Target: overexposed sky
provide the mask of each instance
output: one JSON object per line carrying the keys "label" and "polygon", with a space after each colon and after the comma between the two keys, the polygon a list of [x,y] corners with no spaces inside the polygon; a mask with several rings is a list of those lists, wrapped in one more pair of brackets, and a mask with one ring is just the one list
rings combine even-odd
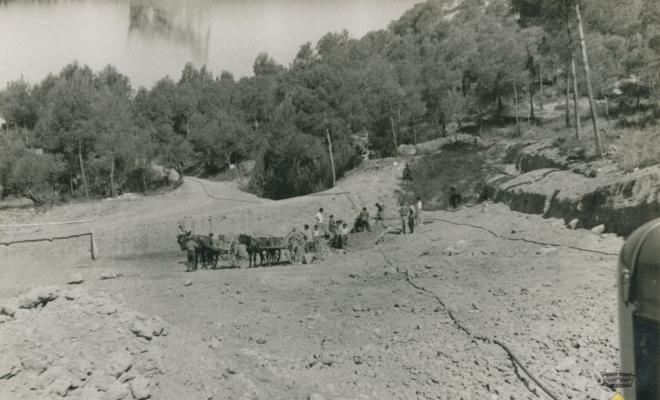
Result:
{"label": "overexposed sky", "polygon": [[[199,66],[205,64],[217,75],[223,70],[231,71],[236,77],[251,75],[253,61],[259,52],[266,51],[280,63],[288,65],[302,44],[308,41],[315,42],[326,33],[347,29],[353,37],[360,37],[369,31],[383,28],[420,0],[138,0],[62,0],[51,2],[12,2],[7,5],[0,5],[0,86],[4,87],[6,82],[23,77],[31,82],[42,80],[49,72],[57,72],[65,65],[75,60],[88,65],[97,70],[110,63],[130,77],[134,85],[149,85],[167,74],[177,79],[183,66],[188,60]],[[144,10],[144,24],[130,29],[130,6]],[[166,17],[166,24],[155,22],[154,9]]]}

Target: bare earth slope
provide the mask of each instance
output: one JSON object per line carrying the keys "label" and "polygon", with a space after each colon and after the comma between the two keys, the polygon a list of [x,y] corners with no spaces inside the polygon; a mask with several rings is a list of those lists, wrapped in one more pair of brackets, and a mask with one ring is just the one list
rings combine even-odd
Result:
{"label": "bare earth slope", "polygon": [[[599,386],[599,372],[614,370],[617,357],[615,255],[622,243],[618,237],[565,229],[561,221],[513,212],[502,205],[482,205],[453,212],[425,213],[425,222],[414,235],[385,235],[372,247],[344,254],[338,252],[319,263],[184,273],[173,237],[178,219],[191,214],[199,230],[209,227],[220,233],[279,233],[309,221],[319,205],[341,218],[352,219],[359,208],[384,201],[389,218],[396,215],[393,193],[402,167],[386,160],[366,165],[340,182],[337,188],[322,194],[275,202],[257,199],[223,184],[189,180],[179,191],[156,198],[65,207],[37,216],[12,215],[11,220],[26,222],[95,217],[102,259],[94,262],[80,258],[74,262],[54,258],[31,262],[39,256],[13,250],[12,258],[1,258],[0,298],[19,296],[31,287],[57,284],[56,288],[36,293],[37,304],[0,317],[0,399],[109,398],[202,399],[524,399],[547,398],[514,363],[499,343],[507,347],[560,398],[602,399],[608,396]],[[123,248],[111,240],[118,235],[134,238],[146,231],[154,234],[149,255],[110,257],[112,249]],[[85,280],[72,295],[67,279],[75,271]],[[98,279],[106,269],[122,275],[115,279]],[[376,241],[376,234],[350,240]],[[248,200],[248,204],[208,197]],[[44,256],[54,251],[43,245]]]}

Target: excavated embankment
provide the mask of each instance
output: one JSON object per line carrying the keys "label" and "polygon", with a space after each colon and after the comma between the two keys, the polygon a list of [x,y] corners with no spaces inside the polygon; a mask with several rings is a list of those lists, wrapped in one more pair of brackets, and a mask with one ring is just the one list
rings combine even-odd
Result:
{"label": "excavated embankment", "polygon": [[654,166],[627,173],[605,166],[572,163],[558,153],[557,149],[549,147],[548,143],[537,143],[529,145],[517,145],[510,147],[505,158],[505,162],[514,163],[521,174],[515,177],[507,176],[499,176],[492,179],[486,184],[484,197],[499,202],[507,204],[512,210],[563,219],[567,222],[578,220],[574,227],[589,228],[601,225],[605,225],[605,232],[627,235],[643,223],[660,216],[660,166]]}

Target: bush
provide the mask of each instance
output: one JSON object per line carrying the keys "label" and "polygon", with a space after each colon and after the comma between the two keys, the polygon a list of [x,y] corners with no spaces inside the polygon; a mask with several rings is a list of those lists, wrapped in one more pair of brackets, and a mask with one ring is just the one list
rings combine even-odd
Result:
{"label": "bush", "polygon": [[8,194],[15,194],[29,199],[38,205],[49,205],[59,200],[63,178],[66,166],[60,157],[50,154],[37,154],[28,150],[24,150],[11,169],[7,177],[7,188]]}

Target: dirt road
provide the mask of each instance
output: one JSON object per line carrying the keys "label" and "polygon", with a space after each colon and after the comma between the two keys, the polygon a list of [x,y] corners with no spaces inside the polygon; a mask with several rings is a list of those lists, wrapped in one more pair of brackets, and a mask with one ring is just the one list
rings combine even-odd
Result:
{"label": "dirt road", "polygon": [[[605,399],[608,393],[599,387],[599,373],[615,369],[617,360],[615,255],[622,243],[619,238],[566,229],[560,222],[512,212],[500,205],[482,205],[453,212],[425,213],[425,222],[414,235],[385,234],[376,246],[377,234],[350,239],[362,243],[359,250],[327,256],[324,261],[308,265],[285,265],[248,269],[226,269],[185,273],[178,252],[64,263],[53,260],[18,269],[4,262],[0,298],[16,296],[33,286],[58,285],[62,293],[46,305],[20,311],[0,325],[0,352],[11,355],[0,364],[0,398],[56,398],[61,394],[74,398],[86,390],[86,398],[139,398],[140,383],[147,382],[148,394],[155,399],[518,399],[548,398],[512,361],[501,345],[513,351],[525,366],[561,398]],[[356,207],[385,201],[388,214],[396,213],[392,194],[400,168],[389,160],[366,167],[341,182],[334,195],[306,197],[279,202],[243,203],[226,210],[226,229],[279,229],[284,221],[293,225],[309,219],[320,203],[337,215],[352,216]],[[67,278],[74,273],[82,273],[84,295],[67,295]],[[194,192],[180,214],[217,207],[220,200],[207,197],[208,205],[192,203]],[[70,360],[86,360],[90,373],[86,379],[76,378]],[[111,356],[130,360],[128,369],[112,373],[106,360]],[[64,371],[66,390],[58,391],[47,371]],[[132,212],[133,204],[122,205],[107,218]],[[104,270],[121,275],[114,279],[99,279]],[[65,210],[56,210],[57,217],[74,217]],[[166,328],[152,328],[154,315]],[[149,325],[147,339],[136,326]],[[146,204],[140,213],[158,213]],[[76,211],[75,218],[90,214]],[[48,327],[46,334],[34,327]],[[37,358],[43,363],[26,362]]]}

